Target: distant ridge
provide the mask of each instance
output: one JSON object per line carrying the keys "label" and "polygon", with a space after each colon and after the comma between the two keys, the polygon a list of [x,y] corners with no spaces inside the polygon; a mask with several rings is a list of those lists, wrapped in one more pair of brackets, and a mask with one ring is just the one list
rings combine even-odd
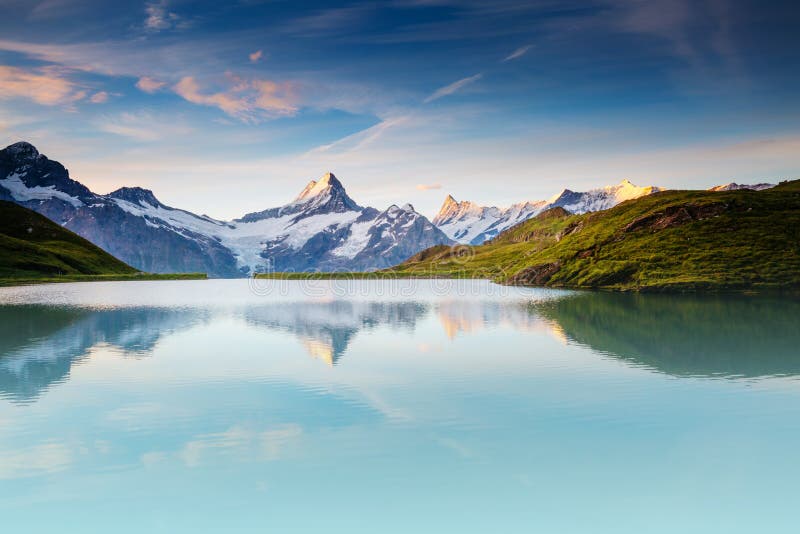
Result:
{"label": "distant ridge", "polygon": [[767,183],[749,184],[739,184],[732,182],[727,184],[715,186],[709,189],[711,191],[723,191],[744,190],[748,190],[759,191],[772,188],[776,186],[776,184]]}
{"label": "distant ridge", "polygon": [[656,186],[638,187],[626,179],[617,185],[580,192],[565,189],[547,200],[521,202],[507,208],[487,207],[468,201],[457,202],[451,195],[447,196],[438,214],[432,221],[450,238],[465,244],[479,245],[493,238],[508,228],[527,220],[550,208],[561,207],[572,213],[578,214],[610,208],[621,202],[651,194],[663,190]]}

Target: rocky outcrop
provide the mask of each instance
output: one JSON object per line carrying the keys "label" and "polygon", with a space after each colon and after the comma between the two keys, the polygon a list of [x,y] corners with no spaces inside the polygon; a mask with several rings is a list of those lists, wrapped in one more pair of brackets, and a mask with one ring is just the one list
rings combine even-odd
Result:
{"label": "rocky outcrop", "polygon": [[515,275],[511,280],[511,284],[540,286],[546,284],[560,269],[562,265],[560,261],[556,261],[551,263],[547,263],[526,268]]}
{"label": "rocky outcrop", "polygon": [[691,222],[705,219],[716,216],[728,208],[727,204],[717,204],[694,205],[674,206],[670,206],[663,210],[656,213],[644,216],[636,219],[623,228],[624,233],[645,229],[652,231],[657,231],[682,225]]}

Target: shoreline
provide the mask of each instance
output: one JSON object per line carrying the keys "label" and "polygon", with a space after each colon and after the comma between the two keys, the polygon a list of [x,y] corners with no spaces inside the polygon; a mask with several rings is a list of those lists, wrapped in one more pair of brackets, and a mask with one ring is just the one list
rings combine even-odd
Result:
{"label": "shoreline", "polygon": [[[517,284],[467,274],[456,276],[449,274],[426,274],[375,271],[371,272],[287,272],[261,273],[251,277],[233,278],[220,278],[220,280],[274,280],[297,281],[350,280],[484,280],[501,285],[512,287],[594,292],[603,293],[629,293],[674,295],[725,294],[763,296],[767,295],[796,298],[800,298],[800,287],[768,285],[760,285],[743,287],[720,285],[657,285],[630,287],[601,286],[597,287],[549,285]],[[211,280],[205,273],[173,273],[169,274],[141,273],[130,275],[66,275],[50,277],[12,278],[0,278],[0,287],[4,287],[83,282],[99,282]]]}
{"label": "shoreline", "polygon": [[0,277],[0,287],[7,287],[33,285],[57,283],[92,282],[109,281],[157,281],[180,280],[204,280],[209,279],[205,273],[177,273],[167,274],[145,273],[137,273],[135,274],[84,275],[66,275],[46,277],[18,277],[6,278]]}
{"label": "shoreline", "polygon": [[518,287],[580,291],[589,291],[623,293],[701,294],[705,293],[712,294],[730,293],[735,294],[778,294],[790,296],[800,296],[800,287],[764,284],[744,286],[717,284],[681,284],[634,286],[575,286],[526,284],[512,283],[466,273],[462,276],[450,274],[430,274],[375,271],[373,272],[287,272],[261,273],[251,278],[266,280],[388,280],[434,279],[469,280],[486,280],[497,284]]}

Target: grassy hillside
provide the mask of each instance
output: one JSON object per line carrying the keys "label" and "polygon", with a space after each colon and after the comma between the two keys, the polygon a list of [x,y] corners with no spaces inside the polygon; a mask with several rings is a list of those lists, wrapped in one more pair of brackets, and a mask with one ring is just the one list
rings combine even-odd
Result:
{"label": "grassy hillside", "polygon": [[205,278],[204,274],[192,273],[164,275],[144,273],[131,267],[79,236],[31,210],[10,202],[0,201],[0,286],[24,283],[102,280],[148,280]]}
{"label": "grassy hillside", "polygon": [[134,274],[138,271],[117,259],[86,240],[33,211],[10,202],[0,201],[0,278],[66,275],[97,275],[101,274],[118,275]]}
{"label": "grassy hillside", "polygon": [[485,277],[501,282],[556,287],[665,290],[686,289],[800,288],[800,181],[792,181],[766,191],[668,191],[625,202],[609,210],[583,215],[570,215],[559,208],[550,210],[501,234],[489,243],[476,247],[432,247],[389,271],[397,275],[423,276]]}

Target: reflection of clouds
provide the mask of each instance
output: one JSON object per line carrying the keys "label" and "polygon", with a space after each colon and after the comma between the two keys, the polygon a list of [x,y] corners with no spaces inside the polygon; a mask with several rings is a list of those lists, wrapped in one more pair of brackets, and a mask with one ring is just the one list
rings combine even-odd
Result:
{"label": "reflection of clouds", "polygon": [[168,453],[161,451],[152,451],[144,453],[140,456],[140,462],[145,468],[150,469],[162,464],[168,460]]}
{"label": "reflection of clouds", "polygon": [[304,432],[298,424],[287,424],[275,428],[260,431],[241,425],[236,425],[223,432],[207,434],[199,437],[185,444],[179,453],[179,457],[187,467],[196,467],[216,456],[223,456],[240,461],[272,461],[280,459],[287,447],[296,443]]}
{"label": "reflection of clouds", "polygon": [[452,451],[459,457],[463,459],[470,459],[475,457],[476,455],[474,451],[459,441],[451,438],[440,437],[435,439],[439,444]]}
{"label": "reflection of clouds", "polygon": [[64,444],[58,443],[47,443],[20,450],[4,451],[0,452],[0,479],[11,479],[48,474],[64,470],[70,466],[74,459],[72,450]]}
{"label": "reflection of clouds", "polygon": [[442,352],[443,348],[442,345],[438,344],[422,343],[417,344],[417,352],[422,353],[427,353]]}
{"label": "reflection of clouds", "polygon": [[129,428],[132,425],[145,423],[152,420],[154,416],[162,414],[163,406],[157,403],[139,403],[121,407],[111,411],[106,414],[106,419],[111,422],[118,423],[122,423]]}

